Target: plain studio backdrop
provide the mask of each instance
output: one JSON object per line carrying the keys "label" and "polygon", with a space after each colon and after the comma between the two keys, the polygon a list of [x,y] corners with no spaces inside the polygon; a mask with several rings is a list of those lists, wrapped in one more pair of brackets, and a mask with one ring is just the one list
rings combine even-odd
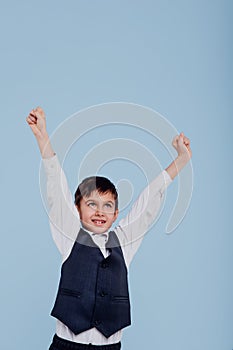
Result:
{"label": "plain studio backdrop", "polygon": [[[192,141],[194,185],[190,206],[183,220],[172,234],[166,235],[165,228],[176,199],[178,187],[177,178],[167,191],[164,208],[157,222],[146,236],[132,264],[130,271],[130,286],[132,305],[132,326],[123,333],[123,349],[151,348],[161,350],[231,350],[233,346],[233,296],[232,177],[232,44],[233,2],[229,0],[174,0],[137,1],[119,0],[53,1],[15,0],[1,3],[1,67],[1,255],[1,314],[1,348],[5,350],[36,350],[47,349],[55,330],[55,321],[49,314],[53,304],[57,287],[61,260],[50,234],[47,215],[41,198],[39,182],[40,155],[35,141],[25,119],[30,110],[40,104],[47,114],[47,125],[50,135],[68,117],[80,110],[96,104],[121,101],[138,104],[155,110],[165,117],[179,132],[183,130]],[[72,193],[76,188],[79,163],[90,149],[117,136],[133,140],[148,148],[165,168],[170,163],[171,157],[152,136],[118,125],[118,129],[103,127],[100,132],[92,132],[73,146],[67,156],[64,166]],[[115,180],[124,179],[120,186],[134,199],[146,183],[143,171],[137,165],[121,158],[104,165],[101,170]]]}

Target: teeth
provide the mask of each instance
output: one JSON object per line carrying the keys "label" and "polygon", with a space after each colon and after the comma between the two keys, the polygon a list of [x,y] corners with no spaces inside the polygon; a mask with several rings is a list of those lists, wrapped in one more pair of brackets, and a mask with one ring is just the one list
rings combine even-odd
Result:
{"label": "teeth", "polygon": [[104,224],[106,222],[102,220],[93,220],[94,223],[98,225]]}

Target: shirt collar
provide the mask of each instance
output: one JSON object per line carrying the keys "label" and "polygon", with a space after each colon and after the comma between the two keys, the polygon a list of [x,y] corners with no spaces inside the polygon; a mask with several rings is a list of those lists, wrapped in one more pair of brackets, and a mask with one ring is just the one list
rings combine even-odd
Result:
{"label": "shirt collar", "polygon": [[97,233],[90,231],[89,231],[82,226],[83,230],[89,234],[91,236],[97,237],[96,236],[104,237],[108,238],[109,232],[110,231],[108,231],[101,233]]}

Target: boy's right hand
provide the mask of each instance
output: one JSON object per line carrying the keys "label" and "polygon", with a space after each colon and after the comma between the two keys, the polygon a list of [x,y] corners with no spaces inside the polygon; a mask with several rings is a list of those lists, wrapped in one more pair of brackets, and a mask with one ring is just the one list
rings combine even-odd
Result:
{"label": "boy's right hand", "polygon": [[46,126],[46,119],[45,114],[42,108],[41,107],[37,107],[30,112],[26,119],[27,122],[36,138],[42,138],[47,135]]}

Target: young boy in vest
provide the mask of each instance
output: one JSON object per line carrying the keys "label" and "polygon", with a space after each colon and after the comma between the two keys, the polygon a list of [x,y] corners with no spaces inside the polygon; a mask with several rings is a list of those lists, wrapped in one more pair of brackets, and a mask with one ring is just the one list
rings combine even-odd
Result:
{"label": "young boy in vest", "polygon": [[182,133],[174,138],[172,143],[178,154],[176,159],[152,181],[149,185],[141,194],[126,217],[119,222],[118,226],[110,230],[118,215],[118,195],[115,187],[107,178],[95,176],[87,178],[79,185],[75,195],[74,203],[63,171],[60,166],[58,159],[50,143],[46,128],[45,114],[42,108],[38,107],[31,111],[26,120],[36,138],[42,156],[47,178],[47,194],[50,211],[49,215],[52,234],[56,244],[62,255],[62,262],[61,276],[57,296],[51,313],[57,320],[56,332],[49,350],[119,350],[121,346],[122,329],[131,324],[127,273],[130,263],[141,243],[144,234],[157,215],[163,198],[164,191],[178,173],[187,163],[192,155],[189,139]]}

